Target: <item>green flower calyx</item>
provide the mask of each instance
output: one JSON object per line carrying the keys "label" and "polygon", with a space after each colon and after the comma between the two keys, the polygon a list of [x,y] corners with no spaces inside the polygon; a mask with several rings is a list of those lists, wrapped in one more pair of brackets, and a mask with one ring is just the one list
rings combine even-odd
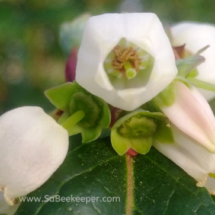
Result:
{"label": "green flower calyx", "polygon": [[149,152],[154,140],[164,143],[173,143],[174,141],[171,129],[168,121],[164,114],[157,112],[151,112],[144,110],[137,110],[120,118],[114,125],[111,132],[111,139],[112,145],[116,152],[120,155],[122,155],[127,152],[130,148],[141,154],[145,154]]}
{"label": "green flower calyx", "polygon": [[63,111],[62,116],[58,120],[59,124],[61,124],[64,128],[68,130],[69,135],[74,135],[78,133],[82,133],[82,142],[85,143],[94,140],[99,137],[103,129],[108,128],[110,123],[110,111],[108,105],[101,99],[93,95],[88,92],[75,82],[73,83],[67,83],[63,85],[56,87],[50,89],[46,91],[46,95],[51,102],[53,104],[59,109]]}
{"label": "green flower calyx", "polygon": [[125,137],[134,138],[149,137],[153,135],[156,131],[157,125],[155,121],[151,118],[144,117],[143,115],[139,114],[140,115],[136,115],[125,121],[118,129],[119,134],[120,134]]}
{"label": "green flower calyx", "polygon": [[85,117],[78,123],[79,125],[84,127],[85,128],[89,128],[94,126],[98,123],[100,118],[102,114],[102,104],[100,104],[98,100],[96,100],[95,96],[93,96],[88,93],[87,94],[83,92],[76,92],[78,93],[74,93],[71,98],[71,102],[69,104],[69,112],[71,116],[73,114],[80,110],[84,111],[85,115]]}

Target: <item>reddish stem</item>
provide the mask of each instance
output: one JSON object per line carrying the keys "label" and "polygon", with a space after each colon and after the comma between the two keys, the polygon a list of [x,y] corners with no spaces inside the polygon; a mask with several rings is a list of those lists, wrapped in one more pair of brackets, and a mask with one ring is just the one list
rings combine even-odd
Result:
{"label": "reddish stem", "polygon": [[127,152],[127,155],[129,155],[133,157],[137,156],[138,154],[139,153],[130,148]]}
{"label": "reddish stem", "polygon": [[76,48],[73,48],[67,61],[65,71],[65,77],[67,82],[73,82],[75,80],[76,72],[77,60],[78,48],[74,47]]}
{"label": "reddish stem", "polygon": [[118,119],[120,114],[122,110],[118,108],[114,107],[112,107],[111,110],[111,120],[110,127],[114,127],[113,126]]}
{"label": "reddish stem", "polygon": [[55,114],[58,116],[61,116],[63,113],[63,111],[58,109]]}

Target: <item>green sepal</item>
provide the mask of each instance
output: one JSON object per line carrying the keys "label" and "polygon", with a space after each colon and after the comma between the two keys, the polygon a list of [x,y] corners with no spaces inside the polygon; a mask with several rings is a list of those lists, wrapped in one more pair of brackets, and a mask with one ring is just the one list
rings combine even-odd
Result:
{"label": "green sepal", "polygon": [[215,85],[214,85],[210,83],[199,80],[198,79],[189,77],[188,80],[190,84],[195,86],[196,87],[206,90],[210,91],[215,92]]}
{"label": "green sepal", "polygon": [[153,138],[151,137],[147,137],[149,138],[132,138],[131,141],[131,148],[140,154],[147,154],[150,150],[153,142]]}
{"label": "green sepal", "polygon": [[125,137],[124,137],[118,133],[117,129],[113,129],[111,132],[111,142],[114,149],[119,155],[123,155],[128,151],[131,146],[130,141],[130,139],[129,139]]}
{"label": "green sepal", "polygon": [[175,81],[179,81],[183,83],[184,83],[189,89],[192,85],[188,79],[184,77],[180,76],[178,76],[173,80]]}
{"label": "green sepal", "polygon": [[54,106],[63,111],[68,111],[68,107],[71,100],[72,94],[76,93],[74,92],[82,91],[82,89],[79,85],[74,82],[74,83],[69,82],[62,85],[55,87],[49,89],[45,91],[45,95]]}
{"label": "green sepal", "polygon": [[199,65],[205,61],[205,58],[199,55],[193,55],[193,56],[182,59],[180,59],[176,60],[176,65],[178,69],[178,76],[186,77],[184,76],[186,76],[191,72]]}
{"label": "green sepal", "polygon": [[98,126],[97,127],[82,129],[82,133],[81,131],[82,137],[82,143],[87,143],[97,139],[100,135],[102,131],[102,128]]}
{"label": "green sepal", "polygon": [[153,104],[154,104],[159,107],[167,106],[171,106],[174,102],[175,100],[175,95],[174,82],[171,83],[160,93],[152,100]]}
{"label": "green sepal", "polygon": [[210,91],[215,92],[215,85],[212,84],[207,82],[196,79],[194,76],[190,76],[190,73],[189,76],[186,78],[179,76],[178,76],[174,79],[182,82],[189,87],[192,86],[198,87],[198,88]]}
{"label": "green sepal", "polygon": [[117,129],[114,129],[111,133],[111,142],[114,149],[119,155],[123,155],[131,148],[140,154],[144,154],[148,153],[152,145],[152,141],[153,141],[152,137],[144,138],[128,138],[124,137],[118,133]]}
{"label": "green sepal", "polygon": [[199,88],[210,91],[215,92],[215,85],[211,84],[207,82],[196,79],[197,75],[198,77],[198,72],[196,68],[198,66],[205,61],[205,58],[203,56],[199,55],[206,50],[209,46],[206,46],[201,49],[194,55],[190,57],[176,60],[176,64],[178,69],[178,76],[175,78],[185,83],[187,85],[192,85]]}
{"label": "green sepal", "polygon": [[103,115],[102,115],[100,120],[99,125],[104,128],[108,128],[110,124],[111,120],[111,115],[110,110],[108,104],[101,99],[97,97],[97,98],[100,102],[102,105],[102,107]]}
{"label": "green sepal", "polygon": [[213,178],[214,180],[215,178],[215,173],[209,173],[209,176]]}
{"label": "green sepal", "polygon": [[194,78],[198,76],[198,71],[196,69],[192,71],[185,77],[188,78]]}
{"label": "green sepal", "polygon": [[165,144],[173,144],[175,140],[174,139],[174,138],[171,127],[170,123],[169,123],[166,121],[158,121],[157,124],[157,130],[154,135],[153,138],[159,142]]}

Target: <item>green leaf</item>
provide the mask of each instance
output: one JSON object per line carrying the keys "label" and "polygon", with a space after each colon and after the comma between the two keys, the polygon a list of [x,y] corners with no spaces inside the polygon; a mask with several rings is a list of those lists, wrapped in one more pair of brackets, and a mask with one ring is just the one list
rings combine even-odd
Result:
{"label": "green leaf", "polygon": [[187,58],[181,59],[176,60],[176,65],[178,69],[178,75],[184,77],[186,76],[191,72],[199,65],[205,61],[205,58],[199,55],[194,55],[192,56]]}
{"label": "green leaf", "polygon": [[[89,202],[61,202],[42,202],[23,202],[19,208],[15,215],[112,215],[207,215],[215,215],[215,205],[211,197],[205,188],[198,188],[194,179],[190,177],[182,170],[168,159],[153,148],[145,155],[137,155],[134,159],[127,155],[119,156],[113,149],[109,138],[100,139],[92,143],[80,145],[81,139],[78,134],[75,138],[71,138],[71,147],[66,159],[62,165],[44,185],[35,191],[28,195],[28,197],[37,197],[46,200],[45,196],[53,196],[58,195],[61,197],[95,197],[99,197],[99,201]],[[104,197],[120,197],[120,203],[118,199],[109,198],[109,202],[104,202]],[[73,144],[77,145],[74,149]]]}

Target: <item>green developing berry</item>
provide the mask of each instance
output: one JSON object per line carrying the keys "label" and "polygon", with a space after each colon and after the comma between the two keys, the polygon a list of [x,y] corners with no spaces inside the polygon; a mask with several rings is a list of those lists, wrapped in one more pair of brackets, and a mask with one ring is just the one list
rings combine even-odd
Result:
{"label": "green developing berry", "polygon": [[118,131],[122,136],[132,138],[151,137],[156,131],[157,126],[155,121],[151,118],[144,117],[140,115],[136,115],[138,116],[134,116],[128,120],[125,121],[118,129]]}
{"label": "green developing berry", "polygon": [[92,127],[96,125],[102,115],[99,101],[96,100],[92,95],[82,92],[78,92],[73,94],[71,101],[69,105],[69,110],[71,115],[78,111],[83,110],[85,114],[85,116],[78,124],[83,127],[86,128]]}

